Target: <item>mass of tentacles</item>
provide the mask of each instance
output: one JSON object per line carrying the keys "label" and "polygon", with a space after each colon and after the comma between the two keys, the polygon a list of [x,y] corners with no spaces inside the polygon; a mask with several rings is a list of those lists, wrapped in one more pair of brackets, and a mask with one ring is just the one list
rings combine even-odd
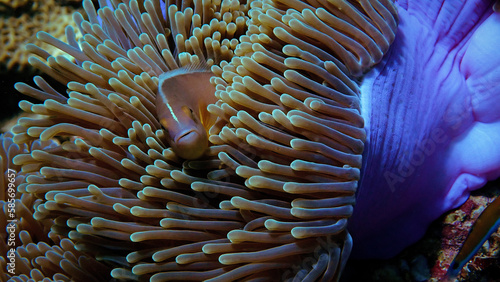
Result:
{"label": "mass of tentacles", "polygon": [[[76,13],[73,18],[83,37],[77,40],[72,27],[66,29],[67,42],[63,42],[46,33],[37,33],[39,41],[54,46],[68,55],[54,56],[36,45],[29,45],[30,63],[65,87],[63,93],[40,76],[33,77],[37,87],[17,83],[16,90],[41,102],[22,101],[18,106],[30,116],[21,118],[9,134],[2,135],[1,165],[5,172],[0,181],[6,188],[11,179],[16,187],[16,223],[8,222],[8,198],[1,198],[0,228],[16,225],[15,254],[15,273],[2,273],[0,279],[16,281],[105,281],[111,278],[142,281],[193,280],[233,281],[239,279],[326,281],[337,280],[349,256],[352,240],[345,226],[352,213],[360,172],[365,133],[360,107],[358,79],[381,59],[394,39],[398,20],[392,1],[346,0],[273,1],[201,0],[175,1],[99,0],[99,8],[89,0],[83,0],[84,14]],[[168,140],[169,123],[161,123],[157,98],[161,74],[202,64],[209,67],[213,75],[208,81],[215,89],[213,103],[191,112],[194,117],[208,117],[204,123],[208,145],[201,157],[187,160],[173,150]],[[8,269],[10,247],[6,237],[0,244],[0,268]],[[8,169],[15,171],[15,179],[7,174]]]}

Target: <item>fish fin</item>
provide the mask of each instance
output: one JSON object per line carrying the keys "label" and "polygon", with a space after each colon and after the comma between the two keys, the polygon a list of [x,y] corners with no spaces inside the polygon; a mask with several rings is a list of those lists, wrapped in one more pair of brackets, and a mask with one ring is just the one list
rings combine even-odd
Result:
{"label": "fish fin", "polygon": [[185,68],[187,72],[210,72],[210,67],[208,63],[206,61],[202,60],[198,60],[197,62],[184,66],[183,68]]}
{"label": "fish fin", "polygon": [[200,120],[208,135],[209,129],[216,123],[217,119],[217,115],[211,114],[206,108],[208,107],[202,108],[200,106],[199,112]]}
{"label": "fish fin", "polygon": [[206,73],[211,72],[210,67],[206,62],[202,61],[198,61],[198,62],[193,64],[187,65],[177,69],[171,70],[167,72],[162,73],[158,78],[159,79],[158,86],[161,87],[162,83],[177,76],[193,73]]}

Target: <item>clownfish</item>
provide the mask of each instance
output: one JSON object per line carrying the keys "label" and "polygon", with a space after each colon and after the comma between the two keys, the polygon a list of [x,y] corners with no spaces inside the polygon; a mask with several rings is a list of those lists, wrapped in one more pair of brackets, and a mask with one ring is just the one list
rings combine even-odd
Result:
{"label": "clownfish", "polygon": [[488,205],[475,222],[473,227],[462,246],[459,252],[450,265],[446,275],[446,281],[451,281],[455,279],[468,261],[476,254],[487,239],[497,230],[500,225],[500,197],[497,197],[492,203]]}
{"label": "clownfish", "polygon": [[204,154],[208,147],[208,129],[215,123],[216,116],[210,114],[207,110],[208,105],[216,102],[215,91],[215,87],[209,82],[213,74],[205,65],[193,65],[166,72],[159,76],[158,91],[156,98],[156,104],[157,116],[160,123],[167,132],[166,136],[168,142],[172,149],[179,157],[190,160],[199,158]]}

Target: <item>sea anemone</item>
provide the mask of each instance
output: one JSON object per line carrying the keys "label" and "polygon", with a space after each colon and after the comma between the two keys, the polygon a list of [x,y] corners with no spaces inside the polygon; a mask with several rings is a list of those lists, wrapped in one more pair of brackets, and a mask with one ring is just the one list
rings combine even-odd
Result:
{"label": "sea anemone", "polygon": [[0,229],[7,231],[1,235],[0,251],[6,256],[0,256],[0,267],[2,267],[1,281],[25,281],[31,278],[37,281],[43,281],[48,277],[58,281],[69,281],[73,277],[78,277],[92,281],[98,281],[109,280],[109,274],[110,268],[97,261],[93,258],[76,250],[72,241],[49,232],[53,223],[52,219],[35,220],[33,213],[42,202],[42,200],[29,193],[17,193],[15,188],[24,182],[25,178],[32,174],[23,172],[20,167],[11,162],[16,155],[26,154],[30,151],[39,150],[49,150],[60,145],[52,140],[44,141],[36,140],[31,143],[29,149],[26,144],[18,145],[13,142],[13,134],[9,132],[0,136],[1,148],[0,153],[2,169],[6,172],[2,176],[1,182],[5,189],[0,204],[2,211],[0,219]]}
{"label": "sea anemone", "polygon": [[[225,280],[262,278],[337,279],[350,253],[352,240],[345,227],[353,209],[365,137],[360,109],[358,78],[380,60],[394,38],[397,25],[397,12],[390,1],[247,1],[167,1],[99,1],[101,8],[96,11],[90,0],[82,2],[89,21],[77,12],[73,18],[84,37],[77,41],[72,27],[66,28],[67,44],[42,31],[37,38],[73,56],[74,61],[62,56],[53,56],[35,45],[28,46],[36,56],[29,62],[67,87],[67,93],[60,93],[39,76],[34,79],[39,89],[23,84],[15,85],[20,92],[44,102],[38,105],[23,100],[19,105],[26,112],[41,115],[41,118],[22,118],[12,130],[14,143],[31,148],[12,159],[27,177],[17,186],[20,193],[33,197],[33,218],[51,228],[47,235],[54,246],[36,244],[39,252],[21,252],[34,244],[26,231],[18,251],[26,265],[19,274],[38,279],[44,276],[54,279],[91,279],[77,274],[98,265],[98,270],[87,274],[97,279],[110,276],[118,279],[149,280]],[[211,66],[217,102],[207,107],[208,113],[217,117],[208,129],[210,146],[201,159],[183,160],[169,147],[155,107],[159,76],[163,73],[201,63]],[[32,147],[34,142],[48,142],[55,139],[58,145],[47,147]]]}
{"label": "sea anemone", "polygon": [[382,61],[364,76],[361,86],[363,113],[366,122],[367,138],[363,155],[363,171],[357,196],[356,208],[348,226],[355,240],[353,255],[360,257],[391,257],[423,236],[430,223],[446,212],[463,204],[472,190],[481,188],[486,182],[500,177],[500,117],[498,109],[500,94],[500,56],[496,50],[500,43],[500,15],[498,11],[498,1],[477,0],[471,1],[397,1],[400,19],[397,36],[390,50]]}

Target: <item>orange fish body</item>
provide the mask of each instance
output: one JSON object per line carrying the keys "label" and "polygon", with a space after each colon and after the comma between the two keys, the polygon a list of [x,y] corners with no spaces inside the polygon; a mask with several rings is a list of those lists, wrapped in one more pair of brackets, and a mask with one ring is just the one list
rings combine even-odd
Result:
{"label": "orange fish body", "polygon": [[175,153],[180,157],[186,159],[196,159],[202,156],[208,148],[208,129],[214,121],[214,117],[207,111],[207,106],[217,101],[214,94],[215,88],[210,82],[212,74],[208,69],[192,67],[193,68],[182,68],[167,72],[159,76],[159,80],[158,93],[156,99],[156,103],[157,115],[160,122],[167,132],[167,140]]}

